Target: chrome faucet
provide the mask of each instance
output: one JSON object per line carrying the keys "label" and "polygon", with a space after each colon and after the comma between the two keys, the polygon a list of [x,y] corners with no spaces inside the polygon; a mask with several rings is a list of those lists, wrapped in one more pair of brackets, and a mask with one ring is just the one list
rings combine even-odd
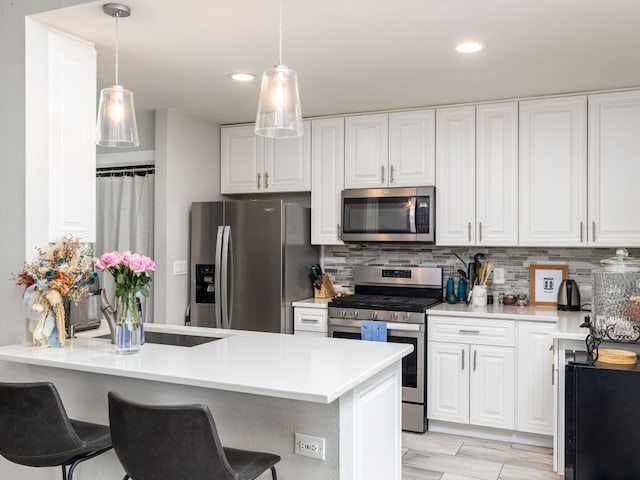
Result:
{"label": "chrome faucet", "polygon": [[108,300],[106,294],[105,289],[100,289],[101,305],[101,311],[109,327],[111,336],[111,343],[114,344],[116,343],[116,310],[112,306]]}

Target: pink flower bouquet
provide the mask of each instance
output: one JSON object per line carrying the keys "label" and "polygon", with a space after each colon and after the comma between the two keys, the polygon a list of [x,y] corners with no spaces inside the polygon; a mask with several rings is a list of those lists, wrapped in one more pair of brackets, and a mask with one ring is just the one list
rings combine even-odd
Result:
{"label": "pink flower bouquet", "polygon": [[146,297],[150,294],[147,287],[151,280],[149,272],[155,270],[155,263],[149,257],[128,251],[120,252],[114,251],[104,254],[95,260],[95,270],[99,272],[106,270],[113,276],[116,284],[116,298],[139,293]]}

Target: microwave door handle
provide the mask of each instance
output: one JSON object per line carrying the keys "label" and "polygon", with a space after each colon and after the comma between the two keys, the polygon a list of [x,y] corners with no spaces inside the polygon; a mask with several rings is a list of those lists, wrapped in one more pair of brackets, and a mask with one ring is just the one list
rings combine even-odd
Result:
{"label": "microwave door handle", "polygon": [[225,227],[223,226],[218,226],[216,241],[214,273],[214,294],[215,328],[222,328],[221,295],[221,289],[222,285],[221,281],[222,267],[222,250],[223,234]]}
{"label": "microwave door handle", "polygon": [[414,197],[411,201],[410,207],[409,209],[410,231],[412,233],[416,233],[416,204],[418,200],[418,199]]}

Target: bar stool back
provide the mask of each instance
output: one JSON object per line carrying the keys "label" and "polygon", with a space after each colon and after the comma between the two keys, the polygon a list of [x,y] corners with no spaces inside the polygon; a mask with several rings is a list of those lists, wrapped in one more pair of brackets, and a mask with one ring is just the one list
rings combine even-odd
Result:
{"label": "bar stool back", "polygon": [[281,458],[274,454],[226,448],[222,446],[213,418],[208,407],[204,405],[160,406],[145,405],[129,401],[116,393],[109,392],[109,413],[114,449],[126,473],[124,479],[145,480],[179,479],[200,480],[252,480],[271,469],[272,479],[277,480],[275,466]]}
{"label": "bar stool back", "polygon": [[112,448],[109,427],[75,420],[69,419],[56,389],[49,381],[39,383],[0,383],[0,454],[8,460],[17,464],[34,467],[46,467],[61,466],[64,480],[72,480],[73,472],[77,465],[98,455]]}

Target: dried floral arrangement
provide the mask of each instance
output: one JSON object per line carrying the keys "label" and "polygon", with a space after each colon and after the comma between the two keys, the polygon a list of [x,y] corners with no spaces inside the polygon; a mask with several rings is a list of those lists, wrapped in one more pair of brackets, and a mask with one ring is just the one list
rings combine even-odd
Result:
{"label": "dried floral arrangement", "polygon": [[65,342],[65,325],[64,300],[69,299],[76,303],[89,295],[89,288],[96,282],[97,274],[93,269],[93,258],[90,244],[80,243],[78,239],[68,233],[47,249],[35,248],[39,258],[32,262],[25,262],[23,269],[12,274],[17,285],[25,287],[23,302],[24,311],[29,323],[29,330],[33,333],[34,343],[43,346],[51,345],[49,338],[56,329],[58,338],[53,339],[53,345],[57,341],[62,347]]}

